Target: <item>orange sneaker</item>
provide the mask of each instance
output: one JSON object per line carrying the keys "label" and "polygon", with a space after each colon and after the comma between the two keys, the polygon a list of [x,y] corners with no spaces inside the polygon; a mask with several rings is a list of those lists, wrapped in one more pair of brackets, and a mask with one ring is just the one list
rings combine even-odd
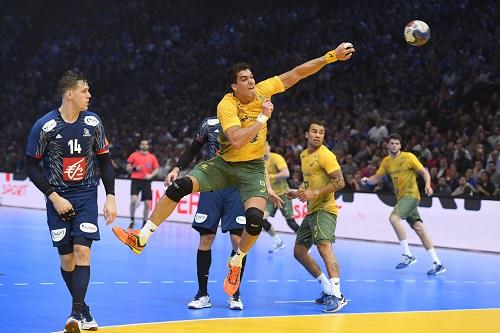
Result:
{"label": "orange sneaker", "polygon": [[227,276],[224,281],[224,290],[229,296],[233,296],[238,289],[240,284],[241,268],[241,267],[231,265],[230,261],[229,264],[229,271]]}
{"label": "orange sneaker", "polygon": [[112,230],[116,237],[122,242],[130,248],[135,254],[139,254],[144,250],[145,246],[140,244],[139,234],[140,230],[127,230],[127,231],[121,228],[117,227],[113,227]]}

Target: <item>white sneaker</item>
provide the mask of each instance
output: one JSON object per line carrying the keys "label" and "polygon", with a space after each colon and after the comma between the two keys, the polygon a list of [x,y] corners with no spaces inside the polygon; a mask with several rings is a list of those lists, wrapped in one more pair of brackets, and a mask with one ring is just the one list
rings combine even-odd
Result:
{"label": "white sneaker", "polygon": [[64,332],[71,333],[80,333],[82,316],[80,315],[76,315],[72,314],[72,315],[68,317],[64,328]]}
{"label": "white sneaker", "polygon": [[98,329],[98,325],[96,321],[93,317],[87,304],[83,309],[82,312],[81,328],[84,330],[97,331]]}
{"label": "white sneaker", "polygon": [[204,296],[196,295],[193,301],[189,302],[188,304],[188,308],[191,309],[197,309],[208,308],[212,306],[210,302],[210,299],[208,295],[202,295]]}
{"label": "white sneaker", "polygon": [[283,240],[282,240],[278,243],[273,243],[273,247],[268,252],[271,254],[275,253],[284,248],[285,248],[285,245]]}
{"label": "white sneaker", "polygon": [[236,299],[232,296],[230,296],[228,301],[229,307],[230,309],[235,310],[243,310],[243,304],[241,300],[241,297],[239,297]]}

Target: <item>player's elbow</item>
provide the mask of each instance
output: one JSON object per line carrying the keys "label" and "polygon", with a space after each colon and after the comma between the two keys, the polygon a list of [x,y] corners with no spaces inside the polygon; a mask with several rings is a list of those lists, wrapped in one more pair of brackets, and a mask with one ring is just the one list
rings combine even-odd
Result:
{"label": "player's elbow", "polygon": [[337,189],[336,189],[337,191],[343,189],[345,186],[345,182],[342,178],[342,180],[339,180],[337,183]]}

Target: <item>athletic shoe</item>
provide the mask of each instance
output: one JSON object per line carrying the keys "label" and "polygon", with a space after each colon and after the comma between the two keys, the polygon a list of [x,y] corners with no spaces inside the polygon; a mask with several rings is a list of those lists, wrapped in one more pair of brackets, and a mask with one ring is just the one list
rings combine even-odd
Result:
{"label": "athletic shoe", "polygon": [[446,269],[443,264],[437,264],[437,262],[433,262],[432,267],[427,273],[427,275],[438,275],[443,273],[447,270]]}
{"label": "athletic shoe", "polygon": [[413,256],[409,256],[403,253],[401,262],[397,264],[396,269],[400,269],[405,268],[416,263],[417,261],[417,259]]}
{"label": "athletic shoe", "polygon": [[271,254],[275,253],[284,248],[285,248],[285,245],[282,239],[279,243],[273,243],[273,247],[268,252]]}
{"label": "athletic shoe", "polygon": [[97,331],[98,329],[98,325],[97,323],[90,312],[89,306],[85,305],[83,308],[82,312],[82,316],[81,327],[83,330]]}
{"label": "athletic shoe", "polygon": [[81,328],[82,314],[72,313],[67,319],[64,329],[64,332],[69,333],[80,333]]}
{"label": "athletic shoe", "polygon": [[113,227],[112,230],[117,238],[131,249],[134,253],[139,254],[144,250],[145,245],[141,245],[140,243],[139,236],[138,236],[140,231],[138,230],[133,230],[127,231],[121,228],[117,227]]}
{"label": "athletic shoe", "polygon": [[128,227],[128,230],[133,230],[135,226],[135,222],[133,221],[131,221]]}
{"label": "athletic shoe", "polygon": [[197,309],[208,308],[212,306],[211,302],[210,304],[210,299],[208,293],[207,295],[203,295],[197,294],[194,299],[190,302],[188,304],[188,308],[191,309]]}
{"label": "athletic shoe", "polygon": [[341,299],[333,295],[328,295],[328,299],[326,304],[323,308],[322,311],[328,313],[334,313],[340,311],[347,303],[347,301],[343,295],[341,295]]}
{"label": "athletic shoe", "polygon": [[241,268],[241,267],[231,265],[231,264],[230,260],[228,264],[229,266],[229,271],[227,276],[224,281],[224,291],[230,296],[234,295],[235,293],[238,289],[240,284]]}
{"label": "athletic shoe", "polygon": [[327,294],[323,291],[322,291],[319,298],[318,297],[315,301],[316,304],[324,305],[327,304],[328,298],[330,295]]}
{"label": "athletic shoe", "polygon": [[243,310],[243,304],[241,300],[241,298],[239,295],[237,298],[233,296],[230,296],[228,300],[229,306],[230,309],[235,310]]}

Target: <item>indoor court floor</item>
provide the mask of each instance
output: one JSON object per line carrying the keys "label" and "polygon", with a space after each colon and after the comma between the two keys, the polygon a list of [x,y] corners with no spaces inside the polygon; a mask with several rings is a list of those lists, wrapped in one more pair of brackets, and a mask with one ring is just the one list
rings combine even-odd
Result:
{"label": "indoor court floor", "polygon": [[[428,255],[422,247],[411,247],[419,262],[403,270],[393,269],[400,258],[400,245],[339,239],[334,246],[341,268],[341,288],[349,303],[339,314],[323,314],[320,306],[313,301],[321,291],[319,284],[293,258],[293,234],[281,234],[287,246],[280,252],[270,255],[271,238],[263,233],[249,254],[241,288],[244,311],[230,310],[222,286],[230,253],[229,235],[219,233],[213,246],[209,285],[212,308],[189,311],[187,304],[197,292],[196,265],[198,234],[186,223],[164,223],[154,235],[143,253],[137,256],[117,240],[101,218],[101,241],[93,243],[91,281],[86,300],[103,333],[128,332],[154,333],[161,332],[211,333],[216,332],[270,332],[368,332],[373,333],[412,332],[500,332],[500,255],[438,248],[438,253],[448,271],[442,275],[431,278],[426,275],[431,263]],[[59,262],[56,249],[52,248],[44,211],[0,206],[0,230],[4,246],[0,254],[0,332],[61,332],[71,306],[67,290],[59,271]],[[114,224],[125,227],[129,221],[119,217]],[[320,262],[317,251],[313,250],[312,255]]]}

